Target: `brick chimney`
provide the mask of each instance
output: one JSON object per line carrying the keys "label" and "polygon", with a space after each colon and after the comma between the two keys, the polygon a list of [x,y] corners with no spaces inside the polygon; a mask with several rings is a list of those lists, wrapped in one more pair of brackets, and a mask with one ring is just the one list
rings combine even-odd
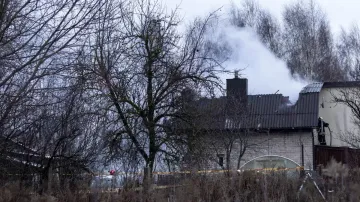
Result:
{"label": "brick chimney", "polygon": [[226,82],[226,91],[228,100],[230,100],[230,102],[234,104],[238,103],[245,104],[246,107],[248,96],[248,80],[245,78],[239,78],[238,73],[238,71],[235,71],[235,77],[232,79],[227,79]]}

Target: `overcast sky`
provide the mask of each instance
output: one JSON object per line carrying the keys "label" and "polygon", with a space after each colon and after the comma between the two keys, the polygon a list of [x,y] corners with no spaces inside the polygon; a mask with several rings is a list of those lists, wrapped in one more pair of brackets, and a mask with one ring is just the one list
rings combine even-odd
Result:
{"label": "overcast sky", "polygon": [[[309,81],[296,82],[290,77],[285,62],[278,59],[260,43],[255,33],[249,29],[235,29],[232,27],[221,27],[228,33],[227,40],[233,40],[232,46],[237,50],[232,60],[226,66],[228,70],[248,68],[243,73],[245,77],[249,79],[249,94],[267,94],[274,93],[278,90],[282,95],[289,96],[294,103],[298,96],[299,92]],[[331,27],[335,35],[341,31],[341,27],[347,29],[354,24],[358,24],[360,19],[360,0],[314,0],[326,13],[330,22]],[[203,16],[221,7],[221,14],[225,16],[228,12],[229,5],[233,2],[239,6],[242,0],[236,0],[232,1],[226,0],[162,0],[168,9],[173,9],[179,5],[179,14],[183,18],[185,23],[190,21],[197,16]],[[295,0],[257,0],[260,6],[268,10],[280,20],[282,16],[283,7]],[[221,76],[224,82],[229,76]]]}
{"label": "overcast sky", "polygon": [[[327,14],[334,32],[338,32],[342,26],[346,28],[350,26],[354,23],[358,23],[360,19],[360,0],[313,0],[319,5],[320,5]],[[164,4],[169,8],[175,8],[178,4],[180,9],[180,13],[184,18],[186,20],[190,20],[197,16],[205,15],[206,14],[221,7],[227,8],[232,2],[238,5],[243,1],[239,0],[232,0],[234,1],[226,0],[163,0]],[[294,2],[294,0],[256,0],[262,8],[266,8],[279,19],[282,13],[284,5]],[[226,12],[226,8],[221,11]]]}

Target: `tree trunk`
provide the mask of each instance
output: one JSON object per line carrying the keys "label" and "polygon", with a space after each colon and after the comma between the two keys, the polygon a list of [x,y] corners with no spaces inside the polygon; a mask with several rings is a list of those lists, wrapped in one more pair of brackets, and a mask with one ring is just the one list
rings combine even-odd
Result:
{"label": "tree trunk", "polygon": [[151,189],[152,179],[152,168],[153,164],[151,162],[146,164],[148,165],[145,167],[144,168],[143,187],[143,194],[144,200],[142,200],[146,202],[149,201],[150,196],[149,195]]}
{"label": "tree trunk", "polygon": [[237,164],[237,168],[239,171],[240,167],[241,159],[241,155],[238,156]]}
{"label": "tree trunk", "polygon": [[226,157],[226,169],[229,170],[230,170],[231,164],[230,166],[231,162],[231,156],[230,158],[231,153],[229,152],[227,152]]}
{"label": "tree trunk", "polygon": [[46,168],[45,167],[41,175],[40,184],[40,189],[39,194],[41,195],[45,194],[49,194],[51,191],[51,176],[50,178],[51,172],[51,168],[49,167]]}

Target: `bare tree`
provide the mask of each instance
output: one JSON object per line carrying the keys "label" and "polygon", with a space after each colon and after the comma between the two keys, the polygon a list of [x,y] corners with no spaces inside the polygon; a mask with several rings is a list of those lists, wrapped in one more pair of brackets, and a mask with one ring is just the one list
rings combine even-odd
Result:
{"label": "bare tree", "polygon": [[[10,158],[14,162],[22,162],[23,176],[36,173],[40,177],[39,188],[40,193],[51,191],[51,179],[57,179],[53,185],[64,187],[70,180],[74,185],[74,180],[79,178],[83,173],[90,173],[100,153],[98,143],[102,125],[98,118],[88,106],[89,103],[83,89],[84,81],[81,77],[69,78],[60,78],[53,76],[50,81],[42,80],[43,86],[39,89],[34,89],[38,98],[36,104],[28,117],[21,122],[25,127],[16,130],[10,141],[22,145],[22,147],[8,147],[4,153],[6,158]],[[29,107],[26,104],[21,107]],[[32,166],[34,169],[30,171]]]}
{"label": "bare tree", "polygon": [[[40,172],[41,180],[41,192],[46,192],[51,186],[48,181],[56,174],[59,180],[58,185],[64,186],[68,175],[72,177],[86,173],[91,173],[91,169],[94,165],[100,152],[99,147],[99,138],[98,134],[101,130],[101,123],[98,119],[87,106],[86,98],[82,84],[83,80],[80,78],[76,83],[54,95],[53,88],[50,88],[50,92],[47,96],[43,94],[42,99],[47,99],[50,104],[39,108],[40,115],[35,123],[35,138],[36,144],[29,145],[39,157]],[[61,99],[54,104],[54,99]]]}
{"label": "bare tree", "polygon": [[[253,141],[251,141],[251,133],[255,133],[247,129],[231,128],[227,128],[221,132],[209,131],[204,138],[208,138],[207,142],[211,152],[212,151],[216,153],[209,154],[210,160],[217,163],[222,169],[229,170],[236,168],[236,169],[240,169],[242,159],[245,154],[251,150],[255,149],[257,144]],[[231,120],[226,120],[229,122]]]}
{"label": "bare tree", "polygon": [[347,88],[341,89],[337,94],[333,93],[333,102],[336,103],[344,105],[350,109],[352,113],[353,117],[354,128],[351,128],[341,134],[340,135],[340,140],[344,142],[350,146],[356,148],[360,148],[360,134],[359,136],[360,130],[360,101],[359,103],[360,97],[360,82],[357,87]]}
{"label": "bare tree", "polygon": [[[181,122],[172,123],[175,131],[179,136],[186,137],[186,142],[182,142],[182,145],[185,145],[182,155],[183,159],[181,163],[186,166],[182,169],[196,169],[200,170],[210,168],[219,167],[223,169],[228,170],[240,167],[243,156],[248,152],[255,151],[260,143],[253,139],[253,135],[258,132],[252,128],[248,127],[254,123],[249,123],[255,118],[248,111],[246,101],[238,97],[224,96],[219,98],[194,98],[189,101],[180,112],[184,118]],[[185,119],[185,115],[188,117]]]}
{"label": "bare tree", "polygon": [[259,12],[258,20],[256,28],[257,32],[265,46],[269,48],[277,57],[281,58],[284,54],[282,38],[282,29],[278,22],[276,18],[272,16],[269,12],[265,10],[261,10],[261,12]]}
{"label": "bare tree", "polygon": [[130,144],[142,158],[145,167],[153,171],[156,158],[161,153],[168,154],[167,147],[173,136],[166,133],[166,119],[177,117],[176,112],[179,107],[174,98],[179,95],[184,87],[191,86],[206,90],[212,91],[220,86],[217,74],[221,70],[219,61],[214,60],[211,49],[207,46],[206,39],[207,27],[213,16],[212,14],[204,20],[196,19],[183,36],[177,30],[179,23],[174,12],[169,15],[163,12],[162,8],[155,2],[147,1],[130,2],[107,1],[98,17],[99,21],[95,28],[94,40],[89,40],[88,49],[84,48],[85,55],[88,59],[88,71],[93,75],[97,82],[95,86],[98,90],[98,94],[106,97],[110,106],[108,110],[115,115],[113,120],[114,128],[112,139],[116,142],[115,146],[121,147],[125,144]]}
{"label": "bare tree", "polygon": [[333,81],[346,79],[346,72],[339,64],[337,56],[334,48],[333,39],[326,16],[320,8],[312,1],[310,1],[306,4],[300,1],[286,7],[283,15],[284,17],[284,29],[283,38],[285,42],[284,47],[285,54],[284,56],[287,62],[289,68],[292,74],[301,78],[316,81]]}
{"label": "bare tree", "polygon": [[337,46],[338,46],[338,52],[340,61],[340,65],[349,72],[349,76],[351,80],[360,80],[360,31],[358,26],[353,26],[349,32],[347,32],[343,30],[340,36],[340,39]]}
{"label": "bare tree", "polygon": [[[63,85],[54,87],[48,86],[46,82],[54,80],[69,74],[67,63],[70,58],[72,50],[78,43],[80,38],[85,32],[94,19],[100,5],[100,1],[65,0],[60,2],[40,0],[0,0],[0,62],[1,66],[0,75],[0,132],[1,144],[0,155],[1,161],[6,160],[15,165],[19,165],[23,177],[30,173],[36,173],[39,169],[47,172],[43,165],[51,164],[48,157],[49,154],[59,155],[59,151],[63,147],[70,147],[71,139],[60,138],[60,130],[66,130],[62,124],[65,119],[69,121],[69,117],[65,118],[63,113],[56,110],[56,106],[60,107],[57,102],[64,102],[63,92],[68,86],[67,80],[62,80]],[[53,126],[45,125],[39,125],[40,120],[47,122],[59,121],[59,125],[46,135],[40,137],[45,141],[39,141],[39,134]],[[47,94],[52,99],[47,99],[43,94]],[[52,153],[49,148],[55,148]],[[69,107],[75,107],[70,103]],[[42,164],[42,160],[48,162]]]}
{"label": "bare tree", "polygon": [[[326,15],[314,1],[297,1],[285,7],[283,14],[283,19],[282,26],[277,22],[276,18],[260,6],[256,1],[250,0],[245,0],[239,7],[232,5],[230,12],[230,20],[231,24],[237,27],[251,27],[256,31],[259,37],[266,47],[273,52],[276,56],[285,60],[292,75],[297,78],[313,81],[329,81],[348,80],[348,75],[349,67],[345,64],[347,60],[343,59],[343,54],[339,55],[334,40]],[[341,51],[349,53],[345,46]],[[344,42],[342,43],[347,47]]]}
{"label": "bare tree", "polygon": [[[59,2],[40,1],[4,0],[0,0],[0,63],[2,67],[0,71],[0,129],[1,135],[7,139],[15,139],[14,135],[16,131],[27,131],[26,119],[30,117],[36,116],[36,103],[39,99],[38,95],[38,90],[41,85],[41,79],[45,77],[49,77],[62,71],[59,67],[63,60],[62,58],[67,54],[71,47],[75,46],[79,36],[84,33],[87,26],[92,22],[94,15],[97,11],[98,1],[83,1],[79,0],[73,1],[67,0]],[[6,151],[6,146],[1,149]]]}
{"label": "bare tree", "polygon": [[[234,168],[239,169],[241,165],[242,158],[246,153],[255,151],[260,143],[254,139],[254,135],[258,132],[248,126],[252,125],[251,120],[257,119],[253,115],[249,113],[247,98],[246,101],[238,97],[227,96],[221,99],[224,99],[220,105],[218,103],[211,107],[211,112],[218,111],[217,115],[208,111],[208,118],[213,119],[221,114],[223,126],[219,126],[218,130],[210,130],[204,134],[203,138],[208,139],[208,144],[211,151],[215,151],[216,155],[215,161],[224,169],[229,170]],[[221,156],[225,157],[225,166],[221,161]],[[213,154],[208,156],[214,156]]]}
{"label": "bare tree", "polygon": [[277,57],[281,57],[283,55],[282,44],[282,29],[278,22],[276,18],[270,14],[267,10],[263,9],[256,1],[251,0],[247,0],[242,2],[242,3],[239,7],[234,4],[231,6],[230,13],[230,20],[231,24],[237,27],[251,27],[255,30],[259,37],[266,47],[274,53]]}

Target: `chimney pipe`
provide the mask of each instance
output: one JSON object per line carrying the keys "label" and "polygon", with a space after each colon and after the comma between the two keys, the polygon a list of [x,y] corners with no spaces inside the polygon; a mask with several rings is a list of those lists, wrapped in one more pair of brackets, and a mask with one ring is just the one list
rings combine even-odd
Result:
{"label": "chimney pipe", "polygon": [[236,70],[235,74],[235,78],[226,80],[226,89],[228,101],[228,107],[230,107],[230,108],[236,104],[240,104],[244,109],[247,105],[248,99],[248,80],[245,78],[238,78],[238,75]]}

